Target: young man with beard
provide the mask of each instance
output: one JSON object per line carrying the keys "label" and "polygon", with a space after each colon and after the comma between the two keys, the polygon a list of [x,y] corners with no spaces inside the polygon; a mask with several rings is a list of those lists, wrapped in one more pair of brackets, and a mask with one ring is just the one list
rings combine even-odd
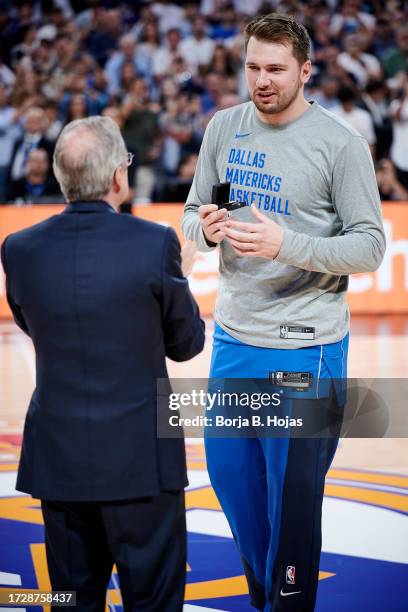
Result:
{"label": "young man with beard", "polygon": [[[318,395],[322,411],[338,410],[342,397],[336,393],[335,380],[346,377],[349,317],[345,295],[349,274],[376,270],[385,251],[379,196],[371,157],[367,143],[357,132],[317,104],[304,99],[304,87],[311,75],[310,40],[306,29],[289,16],[272,14],[254,19],[246,28],[246,75],[251,101],[216,113],[206,130],[191,191],[186,204],[182,227],[187,238],[196,241],[201,251],[210,251],[220,244],[220,283],[215,312],[215,329],[210,378],[267,378],[271,372],[306,373],[318,388],[330,390]],[[244,563],[252,604],[259,610],[310,612],[315,606],[321,546],[321,512],[325,477],[338,444],[335,437],[305,438],[242,437],[218,438],[207,431],[206,446],[208,468],[212,483],[227,518]],[[231,201],[240,200],[249,205],[227,217],[227,211],[210,203],[213,183],[231,182]],[[334,381],[328,385],[318,384],[323,378]]]}

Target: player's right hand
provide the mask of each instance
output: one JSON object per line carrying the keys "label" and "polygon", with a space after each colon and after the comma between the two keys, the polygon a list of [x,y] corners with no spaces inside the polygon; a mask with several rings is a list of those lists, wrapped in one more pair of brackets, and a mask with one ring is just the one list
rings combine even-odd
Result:
{"label": "player's right hand", "polygon": [[223,240],[225,236],[225,225],[227,214],[227,209],[218,209],[217,204],[206,204],[200,206],[198,210],[203,232],[208,242],[211,242],[217,244]]}

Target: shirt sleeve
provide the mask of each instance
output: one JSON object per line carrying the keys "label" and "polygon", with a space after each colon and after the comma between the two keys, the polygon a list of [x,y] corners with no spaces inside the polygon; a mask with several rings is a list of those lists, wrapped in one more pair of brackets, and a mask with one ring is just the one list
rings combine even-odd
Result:
{"label": "shirt sleeve", "polygon": [[306,270],[339,275],[373,271],[379,267],[385,252],[385,236],[382,220],[380,199],[371,155],[367,144],[363,138],[354,135],[339,153],[333,168],[332,179],[332,203],[342,223],[341,235],[330,237],[316,237],[286,229],[280,251],[276,258],[278,262],[298,267]]}
{"label": "shirt sleeve", "polygon": [[216,127],[217,115],[213,116],[206,129],[201,146],[194,178],[184,209],[184,213],[182,221],[182,230],[186,238],[197,243],[197,247],[199,251],[211,251],[217,246],[212,243],[208,243],[203,233],[199,216],[198,209],[201,205],[211,203],[212,186],[220,181],[216,166],[216,151],[217,131]]}

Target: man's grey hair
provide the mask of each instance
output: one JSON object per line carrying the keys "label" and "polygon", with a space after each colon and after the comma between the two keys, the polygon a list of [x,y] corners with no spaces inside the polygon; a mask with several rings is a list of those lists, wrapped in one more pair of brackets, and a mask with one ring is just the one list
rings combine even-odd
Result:
{"label": "man's grey hair", "polygon": [[53,158],[53,165],[54,173],[60,185],[63,194],[68,201],[103,199],[110,190],[115,171],[119,166],[127,164],[127,150],[119,129],[115,122],[110,117],[94,116],[73,121],[66,125],[62,131],[57,141]]}

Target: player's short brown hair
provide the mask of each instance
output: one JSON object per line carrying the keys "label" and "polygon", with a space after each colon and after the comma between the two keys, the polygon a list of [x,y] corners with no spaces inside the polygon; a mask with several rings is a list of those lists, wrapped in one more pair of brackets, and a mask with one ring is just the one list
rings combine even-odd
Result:
{"label": "player's short brown hair", "polygon": [[308,60],[310,60],[311,50],[311,41],[308,33],[305,27],[293,18],[287,15],[276,13],[269,14],[257,17],[250,22],[245,29],[245,51],[250,38],[253,37],[262,42],[268,42],[288,44],[292,43],[293,53],[295,57],[301,65]]}

